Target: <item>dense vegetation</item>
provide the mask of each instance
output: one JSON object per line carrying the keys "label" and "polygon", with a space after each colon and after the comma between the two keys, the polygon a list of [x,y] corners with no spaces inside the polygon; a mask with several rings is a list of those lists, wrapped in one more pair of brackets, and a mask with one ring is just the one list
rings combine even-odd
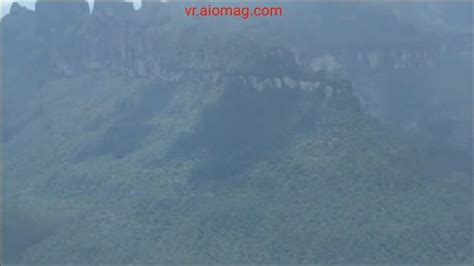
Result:
{"label": "dense vegetation", "polygon": [[[247,28],[229,23],[235,31],[228,34],[202,22],[212,35],[190,28],[187,20],[171,27],[169,19],[175,11],[148,9],[133,11],[130,5],[102,6],[90,15],[81,3],[54,4],[41,1],[35,13],[15,5],[10,14],[1,21],[5,31],[3,95],[5,103],[3,117],[3,203],[6,261],[12,263],[53,264],[126,263],[275,264],[316,263],[405,264],[409,263],[440,264],[469,263],[472,258],[472,196],[471,153],[434,144],[431,139],[386,124],[370,115],[358,98],[350,81],[323,71],[315,72],[286,47],[294,32],[280,25],[282,42],[271,44],[246,36]],[[403,71],[371,77],[387,83],[387,87],[409,87],[415,84],[431,85],[424,81],[440,73],[418,70],[431,75],[422,82],[412,82],[413,76]],[[414,87],[413,94],[392,91],[389,109],[413,99],[430,107]],[[327,44],[358,40],[329,30],[322,28]],[[417,30],[391,16],[384,24],[408,35]],[[384,8],[378,16],[364,18],[356,28],[365,28],[372,21],[393,13]],[[465,75],[461,71],[449,85],[464,89]],[[329,15],[346,14],[347,10],[323,5]],[[386,32],[366,32],[392,42]],[[257,21],[256,26],[267,28],[271,34],[276,28]],[[368,14],[371,9],[362,5],[356,14]],[[449,127],[439,123],[438,132]]]}

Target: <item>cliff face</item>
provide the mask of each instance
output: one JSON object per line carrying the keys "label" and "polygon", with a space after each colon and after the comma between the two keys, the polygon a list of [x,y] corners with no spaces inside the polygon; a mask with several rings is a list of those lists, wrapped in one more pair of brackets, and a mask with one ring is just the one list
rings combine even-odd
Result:
{"label": "cliff face", "polygon": [[[405,131],[423,136],[438,144],[464,151],[470,144],[472,133],[470,129],[472,97],[471,74],[472,44],[471,35],[451,35],[436,39],[417,42],[395,43],[390,45],[370,47],[329,47],[309,52],[303,57],[307,58],[306,64],[315,70],[326,70],[350,79],[354,82],[355,92],[365,109],[373,115],[388,124]],[[447,130],[433,130],[442,126]]]}
{"label": "cliff face", "polygon": [[[470,261],[472,225],[471,156],[458,151],[467,151],[464,135],[452,143],[456,132],[468,133],[464,109],[471,98],[464,97],[471,90],[466,57],[470,43],[467,39],[455,39],[450,27],[425,26],[427,22],[397,12],[406,8],[395,5],[350,4],[283,4],[288,17],[247,20],[228,18],[203,19],[185,17],[182,3],[164,4],[146,0],[141,9],[135,11],[130,3],[97,1],[91,12],[85,1],[53,2],[39,1],[34,12],[13,3],[11,13],[3,18],[2,84],[3,92],[2,142],[4,171],[2,203],[10,218],[6,220],[6,262],[55,264],[196,263],[209,264],[244,263],[364,263],[420,263],[435,264]],[[452,25],[451,16],[439,15],[443,25]],[[26,231],[30,228],[45,228],[44,232]],[[416,9],[414,15],[429,11]],[[462,18],[454,24],[466,24]]]}
{"label": "cliff face", "polygon": [[[29,61],[41,62],[45,71],[61,76],[75,76],[81,73],[108,70],[134,77],[149,77],[155,75],[177,76],[182,71],[219,71],[227,67],[221,64],[230,60],[236,61],[236,65],[251,65],[256,60],[265,60],[266,55],[260,54],[255,58],[246,52],[252,50],[243,43],[270,44],[282,47],[269,53],[278,53],[282,61],[272,65],[297,64],[309,71],[317,72],[322,70],[354,82],[354,91],[365,109],[388,124],[415,134],[425,135],[440,144],[459,149],[467,146],[472,135],[468,131],[470,120],[465,111],[469,108],[471,91],[469,73],[472,54],[472,42],[469,27],[470,18],[468,13],[455,17],[451,14],[463,9],[463,4],[448,6],[430,4],[425,6],[413,5],[412,9],[404,5],[380,5],[298,4],[290,6],[283,5],[287,15],[296,22],[285,26],[281,19],[275,18],[270,25],[264,20],[254,19],[243,23],[237,19],[220,18],[221,27],[216,27],[211,20],[200,20],[199,26],[193,25],[193,18],[186,18],[183,13],[184,4],[145,3],[140,10],[134,10],[132,4],[124,2],[97,1],[91,13],[84,0],[50,5],[40,0],[35,13],[25,9],[16,4],[12,6],[12,11],[3,21],[5,37],[5,61],[22,59],[26,50]],[[452,134],[433,135],[431,128],[439,124],[450,125]],[[422,17],[429,15],[436,16],[439,21],[437,28]],[[226,38],[224,27],[233,33],[234,40],[218,41]],[[434,82],[441,74],[456,82]],[[308,23],[314,30],[306,34],[301,31]],[[384,25],[372,25],[375,20]],[[416,117],[412,113],[426,113]],[[25,61],[24,67],[31,65]]]}
{"label": "cliff face", "polygon": [[[13,98],[7,104],[11,103],[12,107],[7,109],[19,111],[17,103],[24,101],[50,80],[79,77],[96,73],[107,73],[132,79],[159,80],[166,82],[183,82],[187,80],[202,80],[211,84],[224,84],[237,80],[257,90],[287,87],[294,90],[309,91],[316,90],[323,94],[327,91],[331,91],[331,98],[348,97],[357,105],[350,86],[334,88],[324,84],[339,84],[328,77],[315,73],[298,62],[295,54],[284,47],[261,47],[257,41],[241,36],[230,37],[210,24],[205,24],[200,28],[190,28],[189,22],[175,26],[173,21],[165,21],[176,16],[182,6],[155,4],[145,4],[142,9],[135,11],[130,3],[123,2],[97,1],[91,13],[85,1],[59,2],[51,4],[39,1],[34,12],[13,4],[11,13],[4,18],[3,23],[5,37],[4,54],[6,86],[6,99]],[[32,77],[30,81],[21,80],[20,75],[28,75]],[[347,90],[347,92],[332,94],[332,90]],[[6,123],[10,125],[10,117],[6,116]],[[13,120],[11,128],[18,128]],[[11,135],[7,129],[7,137]]]}

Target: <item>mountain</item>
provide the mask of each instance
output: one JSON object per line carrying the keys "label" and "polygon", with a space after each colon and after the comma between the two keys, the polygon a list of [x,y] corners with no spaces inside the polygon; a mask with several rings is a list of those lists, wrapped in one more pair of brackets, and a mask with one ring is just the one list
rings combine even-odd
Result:
{"label": "mountain", "polygon": [[[8,263],[58,264],[181,263],[220,264],[371,263],[382,264],[423,263],[430,264],[469,263],[472,257],[472,172],[471,139],[472,71],[468,56],[472,56],[472,18],[462,11],[466,4],[394,4],[280,3],[286,14],[282,17],[248,19],[186,17],[183,9],[192,4],[145,2],[138,11],[128,2],[97,1],[92,11],[84,0],[64,2],[38,1],[34,12],[13,3],[10,13],[2,19],[3,107],[2,126],[3,166],[4,261]],[[423,16],[437,16],[438,23],[431,23]]]}

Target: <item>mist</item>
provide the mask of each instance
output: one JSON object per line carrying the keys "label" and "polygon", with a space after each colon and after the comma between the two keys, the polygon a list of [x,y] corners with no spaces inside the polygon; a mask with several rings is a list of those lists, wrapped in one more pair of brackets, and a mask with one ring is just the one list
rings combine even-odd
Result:
{"label": "mist", "polygon": [[[106,1],[43,2],[1,5],[10,11],[2,17],[2,264],[282,264],[472,264],[472,28],[472,3],[373,3],[199,2],[179,3]],[[184,8],[246,8],[251,14],[246,19],[223,12],[208,16],[190,16]],[[279,8],[283,12],[270,15],[271,8]],[[260,17],[257,8],[269,13]]]}

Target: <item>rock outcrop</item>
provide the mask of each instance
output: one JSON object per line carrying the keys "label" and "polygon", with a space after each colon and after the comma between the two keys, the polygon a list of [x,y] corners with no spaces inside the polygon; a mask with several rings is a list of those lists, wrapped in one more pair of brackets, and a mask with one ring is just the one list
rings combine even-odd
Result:
{"label": "rock outcrop", "polygon": [[[402,129],[410,128],[422,134],[431,134],[430,125],[420,125],[434,118],[425,115],[414,118],[410,112],[420,113],[424,110],[434,110],[441,113],[453,113],[447,117],[461,125],[463,133],[455,132],[456,136],[469,136],[465,129],[471,123],[469,119],[458,120],[470,102],[463,102],[471,92],[466,79],[458,75],[453,79],[461,79],[463,88],[447,97],[449,84],[430,86],[429,82],[445,72],[462,73],[468,70],[468,64],[455,62],[449,58],[472,58],[472,43],[471,34],[457,31],[449,31],[450,27],[440,28],[438,32],[427,32],[417,29],[425,25],[417,20],[404,19],[398,5],[389,6],[353,5],[354,7],[324,4],[313,10],[304,4],[290,5],[281,4],[291,18],[297,13],[305,14],[310,11],[315,14],[304,20],[296,16],[293,25],[286,25],[276,17],[270,25],[265,20],[255,19],[243,23],[237,19],[222,18],[220,27],[213,24],[211,20],[202,19],[197,27],[195,18],[186,17],[183,12],[184,3],[162,3],[155,1],[144,1],[142,8],[135,11],[132,4],[122,1],[97,0],[91,12],[85,0],[52,3],[42,0],[36,3],[36,11],[27,10],[16,3],[12,5],[11,11],[2,21],[5,42],[4,49],[4,61],[25,59],[24,66],[27,70],[31,62],[41,62],[43,72],[60,76],[71,77],[86,73],[109,71],[136,78],[150,78],[159,77],[175,80],[183,72],[209,73],[218,72],[222,75],[254,75],[261,79],[275,79],[283,81],[288,75],[298,84],[305,84],[305,77],[295,76],[304,73],[324,72],[326,79],[348,79],[353,81],[355,94],[361,100],[363,107],[377,117]],[[369,25],[371,21],[379,18],[380,14],[386,16],[383,26],[387,29],[384,33]],[[459,102],[451,105],[466,106],[455,111],[446,109],[442,98],[449,98]],[[266,82],[256,84],[258,88],[277,85],[281,83]],[[302,30],[306,24],[314,25],[315,30],[310,32]],[[467,146],[468,140],[464,137],[457,146]],[[448,14],[442,14],[447,23],[452,19]],[[392,79],[409,81],[405,85]],[[354,32],[345,32],[350,25]],[[418,102],[408,107],[407,102]],[[342,26],[333,28],[333,23]],[[455,23],[461,23],[465,18]]]}

